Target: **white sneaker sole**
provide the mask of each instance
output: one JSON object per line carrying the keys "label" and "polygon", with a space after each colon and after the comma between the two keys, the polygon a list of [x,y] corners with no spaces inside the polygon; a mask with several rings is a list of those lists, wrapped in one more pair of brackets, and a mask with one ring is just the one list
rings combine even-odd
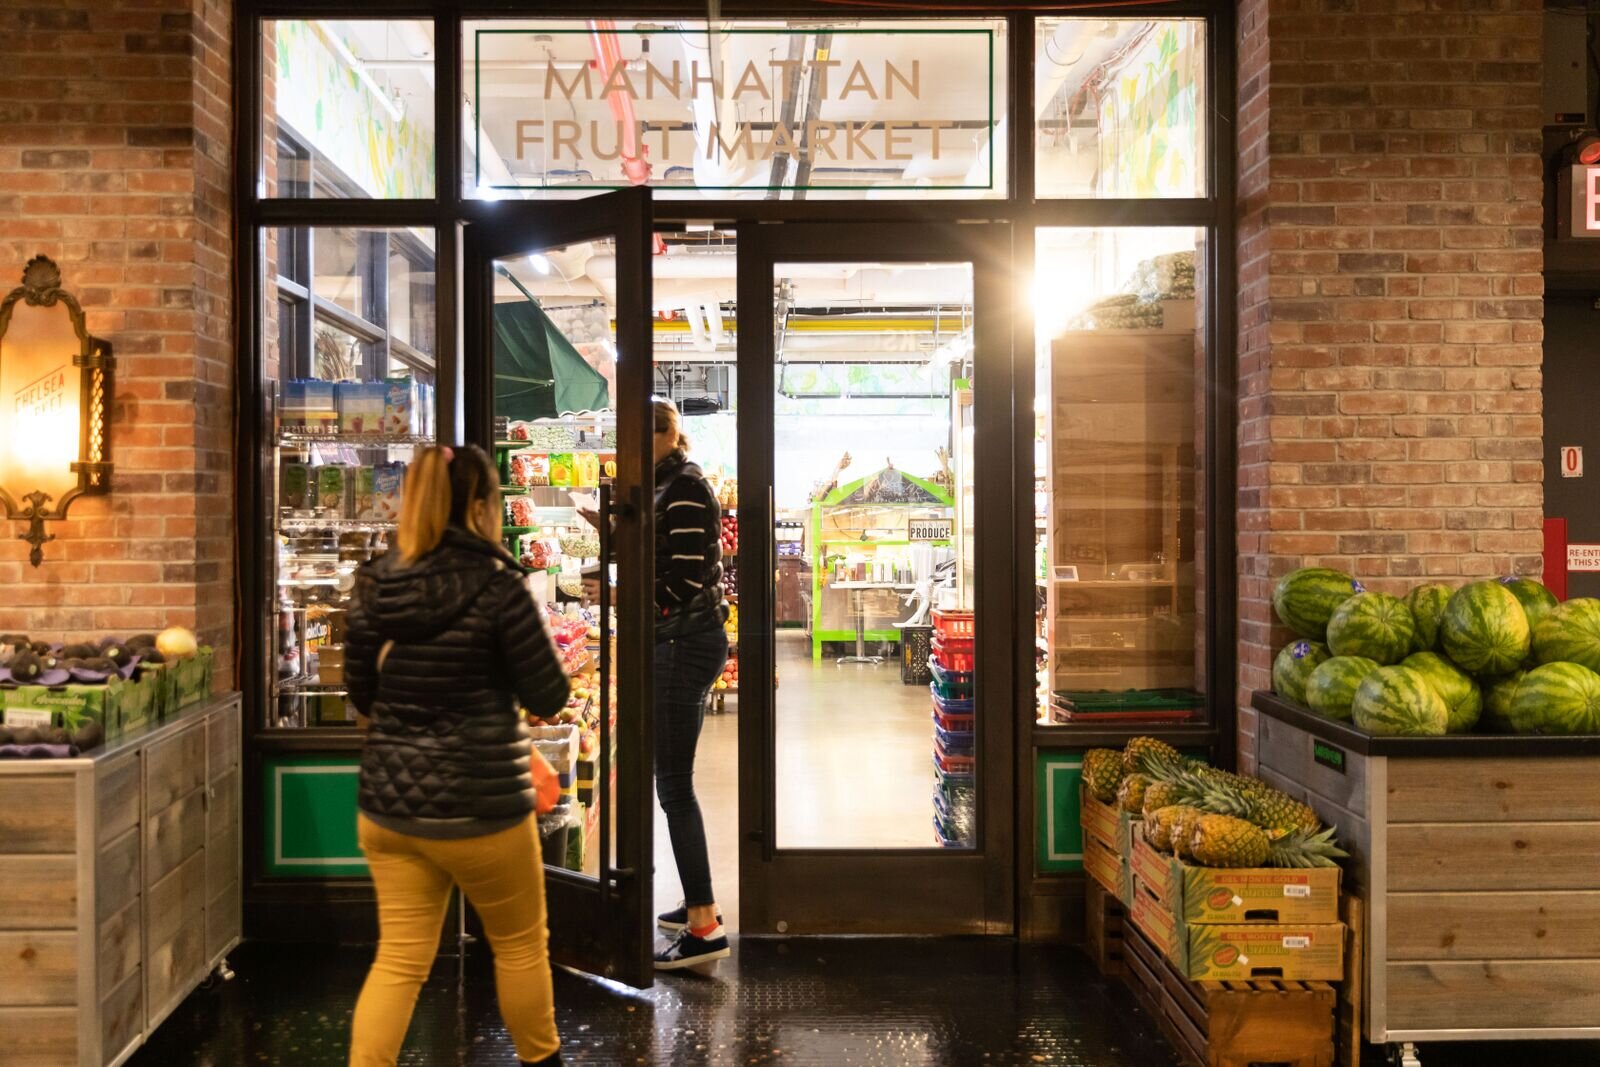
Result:
{"label": "white sneaker sole", "polygon": [[667,962],[656,961],[654,968],[658,971],[692,970],[709,976],[715,973],[717,961],[731,957],[731,946],[708,954]]}

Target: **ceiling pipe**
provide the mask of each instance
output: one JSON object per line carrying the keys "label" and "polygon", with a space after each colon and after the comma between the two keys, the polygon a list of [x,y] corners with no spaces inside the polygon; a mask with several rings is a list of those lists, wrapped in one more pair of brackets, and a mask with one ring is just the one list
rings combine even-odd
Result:
{"label": "ceiling pipe", "polygon": [[[652,166],[644,157],[644,148],[639,137],[639,123],[634,111],[632,99],[625,92],[614,90],[606,95],[612,114],[618,125],[619,149],[622,170],[631,184],[637,186],[649,183]],[[596,61],[603,77],[608,80],[617,67],[623,65],[620,43],[614,19],[590,19],[588,23]]]}

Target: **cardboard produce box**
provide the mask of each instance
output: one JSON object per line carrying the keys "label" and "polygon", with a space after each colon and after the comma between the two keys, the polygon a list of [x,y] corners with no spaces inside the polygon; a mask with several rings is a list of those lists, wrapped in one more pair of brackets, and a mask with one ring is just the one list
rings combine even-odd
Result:
{"label": "cardboard produce box", "polygon": [[1188,923],[1159,900],[1135,875],[1130,919],[1183,976],[1193,980],[1250,980],[1270,978],[1303,981],[1339,981],[1344,978],[1343,953],[1345,929],[1343,923]]}
{"label": "cardboard produce box", "polygon": [[160,676],[147,671],[133,682],[114,676],[102,684],[67,684],[51,687],[28,685],[0,688],[0,710],[8,727],[50,725],[75,731],[88,722],[100,723],[104,741],[113,741],[151,722],[159,721],[163,695]]}
{"label": "cardboard produce box", "polygon": [[1112,805],[1100,802],[1080,783],[1080,822],[1086,837],[1094,837],[1114,850],[1117,854],[1125,859],[1131,855],[1133,816]]}
{"label": "cardboard produce box", "polygon": [[214,652],[210,646],[202,646],[195,656],[167,663],[160,675],[165,685],[164,717],[172,717],[184,708],[210,696]]}
{"label": "cardboard produce box", "polygon": [[1107,891],[1127,907],[1132,901],[1132,878],[1127,860],[1117,854],[1108,846],[1086,833],[1083,842],[1083,870]]}
{"label": "cardboard produce box", "polygon": [[1130,867],[1133,876],[1167,909],[1183,922],[1191,924],[1264,923],[1321,924],[1338,922],[1341,871],[1337,868],[1248,868],[1222,869],[1195,866],[1157,850],[1135,832]]}

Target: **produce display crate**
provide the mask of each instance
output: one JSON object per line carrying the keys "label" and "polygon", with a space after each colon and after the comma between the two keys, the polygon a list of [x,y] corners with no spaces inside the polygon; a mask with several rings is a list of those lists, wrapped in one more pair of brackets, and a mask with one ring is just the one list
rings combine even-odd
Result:
{"label": "produce display crate", "polygon": [[1136,832],[1129,863],[1134,876],[1178,922],[1186,924],[1227,924],[1257,922],[1326,924],[1339,922],[1341,871],[1336,867],[1314,868],[1209,868],[1188,864],[1174,856],[1159,852]]}
{"label": "produce display crate", "polygon": [[1359,1010],[1365,1041],[1381,1045],[1484,1040],[1593,1041],[1600,1030],[1600,964],[1600,736],[1449,735],[1437,737],[1375,737],[1347,723],[1331,721],[1269,693],[1256,693],[1258,776],[1311,805],[1324,820],[1339,827],[1348,889],[1361,897]]}
{"label": "produce display crate", "polygon": [[1130,916],[1132,923],[1183,977],[1196,980],[1249,981],[1266,979],[1335,982],[1343,979],[1345,930],[1342,923],[1187,923],[1134,876]]}
{"label": "produce display crate", "polygon": [[67,684],[58,686],[10,685],[0,687],[0,711],[11,725],[31,724],[36,716],[42,724],[45,716],[49,718],[47,725],[62,726],[75,719],[99,724],[103,733],[102,742],[114,741],[167,717],[164,711],[167,694],[162,673],[146,670],[130,681],[114,676],[102,684]]}
{"label": "produce display crate", "polygon": [[1124,946],[1126,911],[1118,895],[1110,892],[1096,880],[1092,878],[1086,882],[1085,950],[1103,977],[1120,977],[1125,973]]}
{"label": "produce display crate", "polygon": [[1155,945],[1137,928],[1125,925],[1123,938],[1125,981],[1143,1008],[1153,1017],[1185,1064],[1195,1067],[1244,1067],[1260,1063],[1293,1067],[1331,1067],[1335,1063],[1333,1039],[1336,994],[1332,985],[1323,981],[1275,980],[1237,981],[1192,981],[1176,970]]}

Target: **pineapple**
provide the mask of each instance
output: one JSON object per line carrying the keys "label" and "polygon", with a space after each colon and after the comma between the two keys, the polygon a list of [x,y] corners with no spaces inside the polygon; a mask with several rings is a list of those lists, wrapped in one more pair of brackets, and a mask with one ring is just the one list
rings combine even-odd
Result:
{"label": "pineapple", "polygon": [[1246,820],[1227,815],[1205,814],[1196,821],[1189,847],[1195,861],[1207,867],[1234,868],[1261,867],[1269,855],[1271,842],[1265,832]]}
{"label": "pineapple", "polygon": [[1188,806],[1178,806],[1176,812],[1170,819],[1169,843],[1172,851],[1181,858],[1187,859],[1192,858],[1192,843],[1194,832],[1199,820],[1205,813],[1196,807]]}
{"label": "pineapple", "polygon": [[1146,841],[1160,852],[1171,852],[1174,847],[1172,835],[1175,826],[1184,818],[1201,814],[1197,809],[1189,808],[1179,805],[1169,805],[1149,812],[1143,824],[1143,830]]}
{"label": "pineapple", "polygon": [[1123,767],[1129,773],[1141,773],[1155,779],[1166,779],[1183,767],[1184,759],[1172,746],[1151,737],[1135,737],[1129,741],[1122,753]]}
{"label": "pineapple", "polygon": [[1266,830],[1316,832],[1322,824],[1314,809],[1258,780],[1220,771],[1207,775],[1181,774],[1171,780],[1175,790],[1167,802],[1193,805],[1211,813],[1243,818]]}
{"label": "pineapple", "polygon": [[1145,792],[1142,809],[1144,818],[1149,819],[1154,811],[1181,803],[1184,797],[1180,786],[1171,782],[1158,780],[1151,783]]}
{"label": "pineapple", "polygon": [[1316,833],[1304,831],[1270,833],[1245,820],[1225,815],[1202,815],[1195,825],[1189,844],[1195,861],[1205,866],[1230,868],[1267,866],[1307,868],[1335,866],[1334,859],[1348,855],[1333,841],[1335,832],[1332,827]]}
{"label": "pineapple", "polygon": [[1267,829],[1315,834],[1323,824],[1312,807],[1264,784],[1250,797],[1251,805],[1250,820]]}
{"label": "pineapple", "polygon": [[1121,753],[1112,749],[1091,749],[1085,752],[1083,762],[1083,778],[1091,794],[1102,803],[1111,803],[1116,800],[1118,787],[1126,773],[1123,767]]}
{"label": "pineapple", "polygon": [[1117,803],[1121,810],[1134,814],[1141,813],[1145,793],[1152,780],[1141,774],[1130,774],[1122,780],[1117,792]]}

